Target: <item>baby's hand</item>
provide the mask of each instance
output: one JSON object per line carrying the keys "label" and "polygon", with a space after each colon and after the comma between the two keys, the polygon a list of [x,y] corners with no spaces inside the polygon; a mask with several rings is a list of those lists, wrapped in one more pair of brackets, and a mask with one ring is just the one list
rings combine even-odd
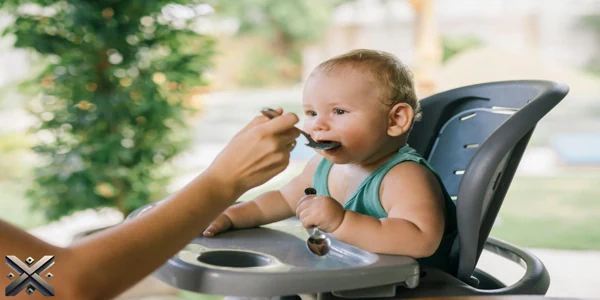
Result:
{"label": "baby's hand", "polygon": [[296,210],[296,214],[302,223],[303,227],[308,228],[317,227],[321,230],[330,233],[336,230],[341,224],[345,215],[345,211],[343,207],[339,202],[332,198],[327,196],[309,195],[301,199]]}
{"label": "baby's hand", "polygon": [[220,214],[208,227],[203,233],[204,236],[210,237],[221,232],[223,232],[228,230],[233,226],[232,222],[229,217],[228,217],[224,214]]}

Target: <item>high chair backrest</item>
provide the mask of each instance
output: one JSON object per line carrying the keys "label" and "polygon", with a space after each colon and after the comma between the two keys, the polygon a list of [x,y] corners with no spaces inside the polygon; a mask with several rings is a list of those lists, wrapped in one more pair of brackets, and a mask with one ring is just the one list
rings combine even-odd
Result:
{"label": "high chair backrest", "polygon": [[530,137],[538,121],[567,95],[569,88],[564,84],[547,81],[525,80],[486,83],[463,87],[443,92],[421,100],[423,120],[416,123],[409,137],[409,144],[428,160],[440,175],[448,191],[457,204],[458,241],[457,247],[459,256],[457,277],[468,284],[482,250]]}

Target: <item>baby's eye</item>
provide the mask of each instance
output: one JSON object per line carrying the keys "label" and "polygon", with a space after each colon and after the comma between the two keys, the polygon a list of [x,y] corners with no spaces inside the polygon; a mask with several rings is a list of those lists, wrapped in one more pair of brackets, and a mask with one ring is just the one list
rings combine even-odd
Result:
{"label": "baby's eye", "polygon": [[335,109],[335,114],[341,115],[345,113],[347,111],[340,109]]}
{"label": "baby's eye", "polygon": [[313,117],[317,115],[315,111],[307,111],[304,113],[308,116]]}

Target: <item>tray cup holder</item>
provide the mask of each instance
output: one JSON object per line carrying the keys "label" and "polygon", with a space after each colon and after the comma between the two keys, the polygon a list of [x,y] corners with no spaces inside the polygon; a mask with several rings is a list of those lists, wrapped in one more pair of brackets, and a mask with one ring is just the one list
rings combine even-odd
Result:
{"label": "tray cup holder", "polygon": [[201,253],[197,259],[203,263],[215,266],[237,268],[247,268],[264,267],[272,264],[272,260],[267,256],[252,252],[225,250],[220,250],[216,251],[210,251]]}

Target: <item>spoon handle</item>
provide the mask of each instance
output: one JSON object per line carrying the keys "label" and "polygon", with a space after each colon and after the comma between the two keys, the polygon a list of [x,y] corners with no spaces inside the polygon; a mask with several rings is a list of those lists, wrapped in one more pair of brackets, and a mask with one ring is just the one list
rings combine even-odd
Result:
{"label": "spoon handle", "polygon": [[261,108],[261,113],[265,116],[266,116],[271,119],[272,119],[280,115],[278,112],[272,109],[268,108],[263,108],[262,110]]}
{"label": "spoon handle", "polygon": [[315,189],[311,187],[309,187],[304,190],[305,195],[316,195],[317,193],[316,189]]}
{"label": "spoon handle", "polygon": [[[305,195],[316,195],[317,193],[316,189],[309,187],[304,190]],[[313,235],[315,234],[319,234],[320,232],[320,231],[317,226],[313,227]]]}

